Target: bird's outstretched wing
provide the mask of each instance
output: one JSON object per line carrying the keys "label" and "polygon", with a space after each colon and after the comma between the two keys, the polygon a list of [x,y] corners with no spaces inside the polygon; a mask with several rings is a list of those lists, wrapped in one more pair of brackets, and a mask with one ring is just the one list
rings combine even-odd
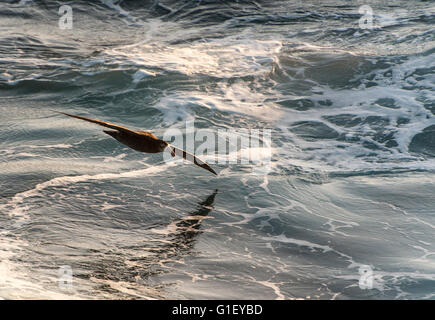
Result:
{"label": "bird's outstretched wing", "polygon": [[216,175],[218,174],[205,162],[200,159],[194,155],[185,151],[185,150],[180,149],[171,145],[167,145],[167,150],[170,152],[173,157],[176,155],[183,158],[188,161],[192,162],[200,167],[201,167]]}
{"label": "bird's outstretched wing", "polygon": [[102,126],[116,130],[125,132],[134,133],[135,131],[122,126],[117,125],[107,122],[93,119],[81,116],[70,114],[68,113],[55,111],[55,112],[66,115],[70,117],[71,117],[82,120],[97,124]]}

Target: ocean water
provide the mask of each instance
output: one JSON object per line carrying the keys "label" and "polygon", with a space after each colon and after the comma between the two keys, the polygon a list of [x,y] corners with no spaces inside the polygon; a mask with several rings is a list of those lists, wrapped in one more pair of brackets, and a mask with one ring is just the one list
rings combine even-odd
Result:
{"label": "ocean water", "polygon": [[[402,0],[386,1],[355,1],[351,0],[263,1],[169,0],[143,1],[1,1],[0,6],[0,295],[1,299],[415,299],[435,299],[435,7],[433,1]],[[185,129],[187,121],[195,121],[195,128],[210,131],[248,129],[271,130],[271,143],[266,146],[272,156],[265,171],[261,162],[212,164],[219,176],[184,162],[165,162],[160,154],[142,154],[119,144],[95,125],[56,114],[53,110],[69,112],[152,132],[161,137],[168,128]],[[58,9],[66,3],[72,10],[72,29],[65,28],[64,11]],[[240,152],[258,153],[256,149],[247,147]],[[213,154],[203,159],[213,161]]]}

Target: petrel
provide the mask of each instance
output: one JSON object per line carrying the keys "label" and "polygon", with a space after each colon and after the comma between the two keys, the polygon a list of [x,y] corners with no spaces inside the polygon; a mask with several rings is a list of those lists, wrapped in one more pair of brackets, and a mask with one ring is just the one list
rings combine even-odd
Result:
{"label": "petrel", "polygon": [[114,138],[121,143],[137,151],[148,153],[159,153],[166,150],[171,153],[172,157],[179,156],[203,168],[216,175],[217,174],[208,164],[192,154],[171,145],[167,142],[160,139],[150,132],[132,130],[125,127],[102,121],[63,112],[57,112],[77,119],[79,119],[91,122],[114,130],[103,130],[103,132]]}

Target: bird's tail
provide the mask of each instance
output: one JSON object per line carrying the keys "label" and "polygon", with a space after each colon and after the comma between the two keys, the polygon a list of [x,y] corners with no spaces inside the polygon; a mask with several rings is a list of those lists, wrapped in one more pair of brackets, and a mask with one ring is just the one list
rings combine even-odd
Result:
{"label": "bird's tail", "polygon": [[203,168],[216,175],[218,174],[204,161],[203,161],[194,155],[184,150],[178,148],[171,145],[168,145],[168,150],[174,158],[175,154],[176,155],[183,158],[184,159],[194,163],[196,165]]}

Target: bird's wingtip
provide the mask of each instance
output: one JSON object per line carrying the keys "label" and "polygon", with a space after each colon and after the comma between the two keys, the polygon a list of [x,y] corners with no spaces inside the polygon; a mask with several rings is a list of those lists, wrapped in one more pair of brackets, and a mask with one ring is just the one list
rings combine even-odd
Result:
{"label": "bird's wingtip", "polygon": [[65,112],[59,111],[52,109],[48,109],[55,113],[60,114],[66,115],[69,116],[73,116],[70,114]]}
{"label": "bird's wingtip", "polygon": [[203,168],[217,176],[218,175],[215,170],[211,168],[208,164],[204,164],[206,165],[201,165],[202,168],[203,166]]}

